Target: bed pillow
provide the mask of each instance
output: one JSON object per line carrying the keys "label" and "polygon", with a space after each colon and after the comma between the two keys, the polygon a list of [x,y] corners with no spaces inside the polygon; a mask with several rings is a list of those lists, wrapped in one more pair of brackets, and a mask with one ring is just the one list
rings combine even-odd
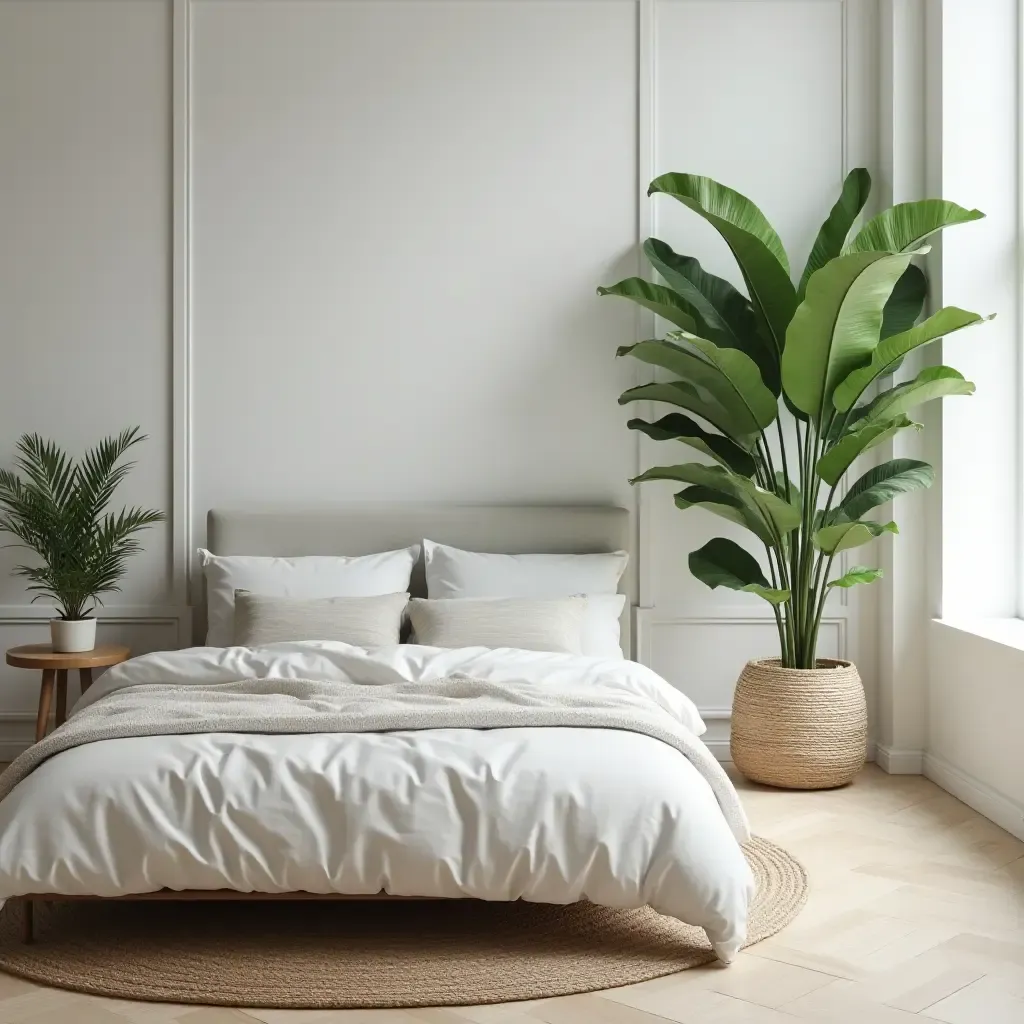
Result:
{"label": "bed pillow", "polygon": [[584,596],[588,598],[582,634],[582,654],[620,659],[624,656],[620,646],[620,619],[627,598],[616,591],[628,561],[628,554],[624,551],[588,554],[501,554],[473,552],[424,540],[424,556],[428,597],[432,599],[498,597],[546,598]]}
{"label": "bed pillow", "polygon": [[447,648],[475,647],[500,648],[506,647],[537,651],[580,654],[582,630],[587,601],[582,596],[556,599],[492,598],[412,599],[408,606],[415,642],[428,646]]}
{"label": "bed pillow", "polygon": [[206,645],[221,647],[232,644],[234,633],[234,591],[245,590],[263,595],[309,598],[332,597],[355,597],[391,595],[408,591],[412,570],[419,556],[419,546],[363,556],[305,556],[292,558],[236,555],[218,556],[204,549],[198,549],[206,581],[208,627]]}
{"label": "bed pillow", "polygon": [[252,593],[236,589],[234,597],[234,645],[250,647],[277,642],[309,640],[331,640],[366,648],[399,644],[404,613],[409,599],[408,593],[361,597],[294,598]]}

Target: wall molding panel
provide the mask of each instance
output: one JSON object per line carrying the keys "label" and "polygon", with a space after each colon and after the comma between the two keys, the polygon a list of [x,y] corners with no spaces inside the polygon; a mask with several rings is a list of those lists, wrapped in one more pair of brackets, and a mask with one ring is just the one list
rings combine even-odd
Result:
{"label": "wall molding panel", "polygon": [[[42,380],[40,388],[11,389],[0,412],[6,465],[18,434],[37,431],[72,450],[138,422],[150,438],[117,496],[124,502],[167,509],[170,522],[146,535],[143,552],[131,561],[123,594],[112,594],[97,611],[100,642],[124,642],[138,652],[190,642],[189,610],[169,540],[183,520],[181,502],[174,501],[171,462],[179,450],[177,425],[171,422],[172,315],[177,305],[170,291],[171,237],[177,213],[170,202],[171,76],[176,63],[172,35],[173,0],[143,0],[129,5],[100,0],[55,4],[8,0],[0,5],[0,80],[5,94],[18,98],[3,111],[5,187],[0,206],[5,232],[0,245],[0,331],[12,341],[7,372],[13,380]],[[23,551],[0,551],[0,642],[5,647],[48,641],[52,607],[30,601],[7,570],[22,559]],[[1,665],[0,759],[9,759],[32,740],[39,674]]]}
{"label": "wall molding panel", "polygon": [[[766,175],[746,174],[740,151],[725,153],[701,143],[714,129],[700,121],[673,127],[674,62],[658,60],[659,45],[671,45],[690,76],[699,76],[704,65],[721,59],[713,40],[729,33],[733,61],[743,62],[748,32],[752,52],[761,17],[786,19],[777,38],[789,34],[793,50],[782,57],[798,66],[814,48],[828,55],[829,68],[800,70],[822,83],[821,94],[800,110],[811,133],[821,123],[820,141],[791,136],[796,151],[808,154],[817,168],[813,194],[822,196],[822,220],[848,170],[856,166],[876,167],[878,102],[878,5],[876,0],[805,0],[799,3],[733,0],[662,0],[651,4],[651,92],[641,91],[641,101],[651,105],[650,163],[655,175],[670,170],[704,172],[740,189],[765,208],[789,245],[807,196],[790,194]],[[687,583],[686,554],[714,534],[733,535],[720,521],[695,510],[682,514],[672,507],[670,488],[647,484],[639,489],[640,606],[635,614],[636,657],[693,695],[710,728],[706,738],[718,757],[727,758],[729,706],[733,685],[748,657],[771,655],[777,648],[774,620],[761,602]],[[873,710],[876,682],[873,595],[844,591],[829,598],[822,631],[823,653],[857,661]],[[652,203],[640,188],[639,241],[649,232],[667,240],[679,251],[698,255],[707,268],[728,277],[736,274],[692,216],[684,222],[667,200]],[[733,98],[723,89],[719,121],[740,126],[752,151],[764,140],[758,168],[776,159],[785,168],[792,156],[774,149],[769,127],[761,135],[755,123],[760,113],[776,127],[777,111],[745,96]],[[666,446],[639,437],[638,470],[667,461]],[[797,81],[782,84],[775,99],[799,104],[801,90]],[[805,223],[792,250],[804,256],[817,223]],[[637,338],[652,336],[653,316],[640,315]],[[848,569],[848,552],[836,561],[840,575]],[[827,148],[822,159],[812,160],[821,146]],[[637,384],[654,378],[640,371]],[[695,37],[691,52],[684,29]],[[661,415],[654,406],[639,414]]]}
{"label": "wall molding panel", "polygon": [[176,598],[180,606],[187,607],[193,603],[193,568],[195,561],[192,539],[192,399],[191,252],[192,215],[191,204],[191,18],[192,0],[173,0],[172,21],[172,170],[173,184],[172,207],[172,374],[173,446],[172,461],[173,483],[173,560]]}
{"label": "wall molding panel", "polygon": [[[136,32],[161,31],[168,72],[161,96],[166,120],[166,268],[161,269],[168,351],[161,362],[170,433],[145,455],[163,461],[169,518],[163,562],[168,592],[100,610],[102,635],[124,637],[137,651],[191,643],[198,580],[195,554],[207,506],[393,500],[403,493],[437,501],[612,501],[633,507],[641,595],[636,617],[636,657],[693,693],[713,729],[716,754],[727,752],[730,691],[746,656],[773,654],[774,621],[757,601],[702,588],[686,571],[685,554],[722,529],[711,516],[675,511],[667,490],[628,487],[625,479],[666,454],[637,432],[628,436],[614,397],[647,372],[611,358],[616,342],[653,336],[655,316],[593,299],[595,285],[649,270],[638,246],[653,234],[700,258],[710,272],[737,277],[720,242],[696,217],[645,195],[648,181],[669,169],[709,174],[752,195],[801,260],[850,166],[876,164],[878,0],[466,0],[321,0],[313,5],[247,0],[148,0],[130,7],[155,16]],[[423,461],[405,459],[406,488],[389,466],[397,445],[410,443],[400,421],[416,394],[357,337],[408,339],[418,329],[430,345],[395,350],[441,391],[457,374],[474,384],[458,394],[458,413],[431,405],[438,425]],[[875,630],[857,595],[841,594],[829,602],[822,635],[828,652],[857,660],[872,702],[875,684]],[[467,339],[499,331],[476,283],[459,290],[484,254],[508,261],[490,277],[521,280],[526,301],[512,335],[472,360]],[[392,411],[360,440],[370,454],[340,451],[348,408],[364,399],[347,381],[385,378],[398,395],[374,400]],[[7,669],[13,690],[0,711],[0,759],[23,740],[38,680]],[[351,89],[344,62],[370,60],[376,46],[381,60],[411,66],[409,82]],[[48,608],[0,604],[0,632],[10,644],[43,636]],[[421,203],[421,226],[387,175],[400,162],[439,209]],[[501,117],[520,134],[502,148],[475,96],[492,82]],[[280,276],[280,296],[268,307],[265,259],[295,252],[309,261]],[[686,104],[694,75],[705,69],[716,84],[716,111],[695,111]],[[412,82],[434,90],[432,102],[413,116],[397,92]],[[260,419],[278,416],[294,445],[264,445]],[[480,39],[502,37],[510,59],[479,66]],[[486,174],[531,185],[491,198],[478,183]],[[268,404],[253,367],[280,381],[280,405]],[[389,302],[373,281],[391,274],[408,302]],[[365,202],[322,196],[329,180],[341,180]],[[763,51],[763,33],[776,23],[783,53]],[[253,435],[251,455],[218,436],[243,437],[241,422]],[[257,73],[272,53],[283,62],[273,83]],[[528,75],[516,68],[517,47],[537,55]],[[578,339],[596,337],[606,357],[595,361]],[[585,185],[571,151],[592,153]],[[463,178],[464,188],[446,193],[449,163]],[[245,234],[253,208],[267,215],[259,231]],[[712,74],[728,58],[735,70],[727,84]],[[438,329],[450,300],[452,342]],[[15,26],[36,32],[28,3]],[[395,243],[390,251],[375,244],[383,224]],[[449,97],[459,96],[459,118],[443,116]],[[432,233],[441,273],[425,261]],[[464,225],[444,203],[466,203]],[[309,397],[293,395],[296,380],[311,382]],[[82,0],[112,18],[106,0]],[[525,396],[534,410],[528,422],[520,418]],[[363,244],[346,247],[347,225]],[[565,418],[583,439],[565,438]],[[358,304],[370,290],[377,309]]]}

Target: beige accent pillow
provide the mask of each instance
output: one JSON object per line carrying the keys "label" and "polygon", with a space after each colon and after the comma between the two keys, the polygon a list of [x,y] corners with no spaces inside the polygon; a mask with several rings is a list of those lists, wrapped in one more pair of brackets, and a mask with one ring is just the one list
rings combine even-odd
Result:
{"label": "beige accent pillow", "polygon": [[409,614],[416,643],[434,647],[453,648],[481,646],[491,648],[509,647],[529,650],[578,654],[582,653],[581,639],[587,604],[586,597],[549,599],[495,598],[412,599],[409,605]]}
{"label": "beige accent pillow", "polygon": [[305,640],[331,640],[362,647],[374,647],[398,644],[403,617],[409,598],[408,592],[362,597],[299,598],[251,593],[244,590],[234,590],[234,644],[249,647],[278,642]]}

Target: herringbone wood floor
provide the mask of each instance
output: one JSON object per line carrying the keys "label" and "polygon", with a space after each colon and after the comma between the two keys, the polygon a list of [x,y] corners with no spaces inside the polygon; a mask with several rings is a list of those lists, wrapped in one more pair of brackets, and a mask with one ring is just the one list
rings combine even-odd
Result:
{"label": "herringbone wood floor", "polygon": [[664,1024],[798,1024],[799,1020],[846,1024],[908,1024],[941,1021],[950,1024],[1024,1024],[1024,845],[921,777],[890,777],[870,765],[851,788],[825,793],[781,793],[740,784],[756,831],[788,847],[804,862],[811,876],[811,899],[800,917],[783,933],[746,951],[732,967],[695,969],[652,982],[596,994],[484,1007],[364,1011],[309,1011],[243,1010],[119,1002],[43,988],[0,974],[0,1022],[8,1024],[252,1024],[388,1024]]}

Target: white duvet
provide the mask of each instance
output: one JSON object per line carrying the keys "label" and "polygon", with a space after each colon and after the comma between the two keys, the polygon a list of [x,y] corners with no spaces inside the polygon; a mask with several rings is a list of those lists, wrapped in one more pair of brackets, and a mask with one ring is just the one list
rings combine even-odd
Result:
{"label": "white duvet", "polygon": [[[206,733],[101,740],[61,752],[39,766],[0,802],[0,898],[33,893],[114,896],[168,888],[371,893],[564,903],[584,899],[614,907],[646,906],[704,928],[720,959],[729,961],[743,942],[753,880],[739,844],[747,836],[737,796],[703,757],[691,761],[674,747],[641,733],[614,729],[533,727],[316,734]],[[582,684],[607,692],[628,690],[698,735],[705,729],[692,703],[652,671],[633,662],[512,650],[446,650],[408,645],[366,651],[339,643],[307,642],[247,648],[201,648],[147,655],[111,669],[83,697],[76,710],[126,687],[209,685],[251,678],[336,680],[369,686],[460,677],[527,686]]]}

